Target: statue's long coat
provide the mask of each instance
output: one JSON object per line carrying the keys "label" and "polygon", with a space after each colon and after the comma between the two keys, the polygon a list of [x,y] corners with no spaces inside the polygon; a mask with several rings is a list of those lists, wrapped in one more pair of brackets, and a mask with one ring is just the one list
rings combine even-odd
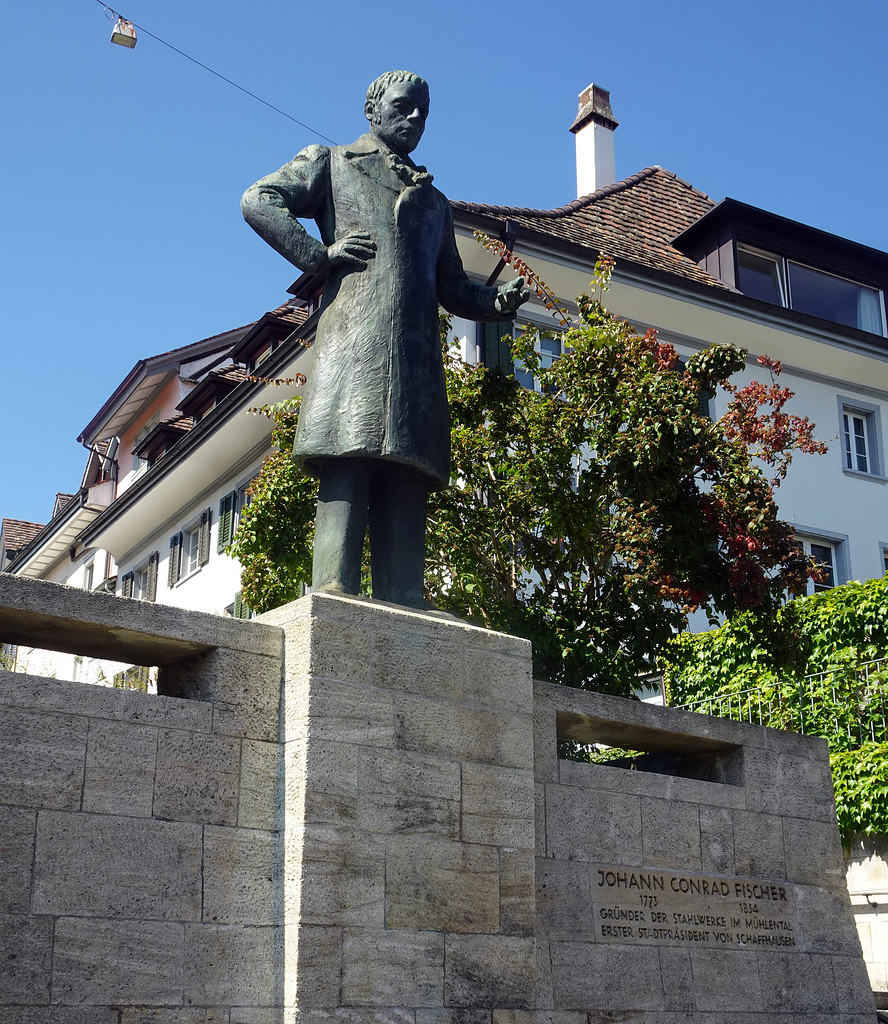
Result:
{"label": "statue's long coat", "polygon": [[378,246],[365,271],[343,264],[333,267],[326,283],[315,343],[315,357],[302,407],[293,457],[311,471],[319,459],[349,456],[377,458],[413,467],[427,476],[430,488],[446,487],[449,477],[449,422],[438,327],[438,304],[457,315],[476,320],[502,320],[493,307],[497,290],[468,280],[456,247],[449,204],[424,171],[406,158],[391,154],[380,140],[367,134],[348,147],[309,146],[278,171],[257,182],[244,196],[243,209],[249,224],[299,269],[312,270],[317,264],[319,248],[294,218],[314,218],[325,246],[360,231],[368,234]]}

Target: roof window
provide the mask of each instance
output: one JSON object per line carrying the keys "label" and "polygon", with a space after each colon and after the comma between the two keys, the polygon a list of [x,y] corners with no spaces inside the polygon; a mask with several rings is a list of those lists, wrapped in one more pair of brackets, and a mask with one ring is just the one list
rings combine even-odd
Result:
{"label": "roof window", "polygon": [[882,336],[886,335],[883,293],[879,290],[833,274],[748,246],[737,243],[738,288],[744,294],[773,304],[779,305]]}

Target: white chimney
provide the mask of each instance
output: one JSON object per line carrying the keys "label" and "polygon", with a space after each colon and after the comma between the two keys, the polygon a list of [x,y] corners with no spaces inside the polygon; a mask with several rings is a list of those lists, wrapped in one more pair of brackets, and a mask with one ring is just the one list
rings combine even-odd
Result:
{"label": "white chimney", "polygon": [[614,132],[618,125],[610,105],[609,91],[591,83],[579,96],[579,107],[575,120],[570,129],[576,136],[577,189],[579,198],[616,182]]}

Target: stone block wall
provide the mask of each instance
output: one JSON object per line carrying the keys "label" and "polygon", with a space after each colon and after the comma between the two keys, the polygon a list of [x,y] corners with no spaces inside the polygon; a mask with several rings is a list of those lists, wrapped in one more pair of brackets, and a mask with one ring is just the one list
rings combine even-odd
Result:
{"label": "stone block wall", "polygon": [[[825,744],[820,740],[537,683],[535,748],[537,759],[537,938],[539,949],[538,1007],[556,1011],[577,1023],[591,1004],[603,1015],[632,1012],[624,1019],[652,1024],[742,1021],[794,1022],[874,1021],[874,1008],[846,889]],[[557,759],[557,736],[583,743],[600,742],[653,752],[624,767]]]}
{"label": "stone block wall", "polygon": [[363,1022],[406,1020],[432,1024],[463,1010],[489,1016],[492,1009],[531,1011],[535,1000],[533,696],[528,643],[445,618],[315,595],[262,618],[284,628],[286,650],[282,740],[285,787],[283,848],[285,953],[285,1006],[300,1010],[300,1020]]}
{"label": "stone block wall", "polygon": [[[161,666],[157,696],[0,672],[0,1020],[14,1024],[772,1024],[873,1024],[875,1014],[844,884],[825,751],[820,741],[532,682],[529,644],[441,616],[316,594],[251,622],[228,620],[0,575],[0,639]],[[631,767],[558,760],[558,739],[648,751]]]}
{"label": "stone block wall", "polygon": [[201,678],[200,699],[153,695],[0,671],[0,1021],[12,1024],[255,1024],[276,1000],[282,967],[278,846],[279,764],[277,737],[281,648],[280,630],[60,588],[0,577],[0,634],[15,641],[29,631],[28,605],[35,607],[61,643],[90,654],[110,627],[161,663],[170,691]]}

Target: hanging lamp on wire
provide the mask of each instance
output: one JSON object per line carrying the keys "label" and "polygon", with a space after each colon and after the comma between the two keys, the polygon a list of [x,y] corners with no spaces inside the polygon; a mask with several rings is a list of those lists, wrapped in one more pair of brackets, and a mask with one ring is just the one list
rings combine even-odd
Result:
{"label": "hanging lamp on wire", "polygon": [[[129,21],[118,15],[111,36],[111,42],[129,48],[134,48],[137,41],[136,33],[134,25]],[[112,18],[117,13],[106,8],[106,15]]]}

